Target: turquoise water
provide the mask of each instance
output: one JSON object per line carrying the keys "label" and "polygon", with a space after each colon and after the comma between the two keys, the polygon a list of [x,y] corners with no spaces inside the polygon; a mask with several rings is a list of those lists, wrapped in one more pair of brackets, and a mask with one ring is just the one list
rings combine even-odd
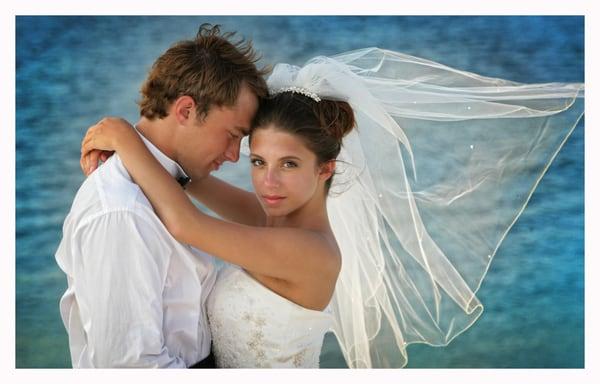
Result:
{"label": "turquoise water", "polygon": [[[58,313],[58,301],[66,286],[65,277],[56,264],[53,256],[61,237],[61,226],[83,177],[79,169],[79,147],[85,129],[105,115],[119,115],[135,121],[137,92],[153,60],[173,42],[193,36],[201,22],[219,23],[253,39],[255,47],[263,54],[262,63],[286,62],[299,64],[318,54],[326,55],[369,46],[392,49],[485,75],[524,82],[584,82],[583,17],[82,17],[39,17],[17,17],[16,189],[16,367],[70,367],[67,336]],[[584,361],[584,151],[583,120],[556,158],[539,185],[528,206],[500,248],[478,295],[486,309],[476,324],[446,347],[408,346],[409,367],[583,367]],[[321,361],[324,367],[345,366],[333,337],[327,336]],[[247,165],[226,165],[218,175],[248,188]]]}

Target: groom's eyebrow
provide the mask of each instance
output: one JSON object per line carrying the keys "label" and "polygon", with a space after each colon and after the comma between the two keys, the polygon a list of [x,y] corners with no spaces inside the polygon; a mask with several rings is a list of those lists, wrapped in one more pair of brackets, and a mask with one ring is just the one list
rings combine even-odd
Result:
{"label": "groom's eyebrow", "polygon": [[236,128],[241,131],[244,136],[245,136],[249,135],[250,131],[250,129],[249,128],[237,126]]}

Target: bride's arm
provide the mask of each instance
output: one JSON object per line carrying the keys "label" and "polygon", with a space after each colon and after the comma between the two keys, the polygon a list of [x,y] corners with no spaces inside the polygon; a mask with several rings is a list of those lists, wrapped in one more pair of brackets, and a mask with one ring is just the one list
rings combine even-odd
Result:
{"label": "bride's arm", "polygon": [[[204,178],[194,178],[186,187],[186,192],[221,217],[227,220],[250,225],[259,225],[265,222],[265,215],[254,193],[236,187],[224,181],[210,175]],[[88,175],[96,169],[100,160],[105,161],[112,153],[109,151],[102,151],[96,149],[81,156],[81,167],[84,173]],[[125,126],[134,127],[124,119],[112,118],[105,118],[102,123],[106,125],[115,124],[119,124]]]}
{"label": "bride's arm", "polygon": [[94,149],[113,150],[117,152],[133,179],[141,188],[166,228],[178,241],[192,245],[208,253],[253,272],[285,280],[290,282],[303,281],[314,278],[317,273],[337,273],[338,263],[336,257],[335,245],[330,243],[326,237],[315,231],[293,228],[278,228],[256,227],[225,221],[208,216],[196,208],[177,182],[160,164],[148,150],[139,136],[132,128],[117,124],[105,124],[101,122],[89,129],[82,145],[82,155]]}
{"label": "bride's arm", "polygon": [[186,187],[186,192],[224,219],[238,223],[256,226],[265,223],[265,214],[255,194],[232,185],[213,176],[210,175],[201,179],[193,179]]}

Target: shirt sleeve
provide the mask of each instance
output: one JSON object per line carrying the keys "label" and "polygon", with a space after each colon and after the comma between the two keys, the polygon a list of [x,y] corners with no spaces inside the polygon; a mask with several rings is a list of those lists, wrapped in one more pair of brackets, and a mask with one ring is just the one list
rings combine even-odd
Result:
{"label": "shirt sleeve", "polygon": [[78,229],[74,238],[74,248],[79,255],[74,276],[74,289],[80,312],[81,320],[87,340],[87,354],[93,367],[185,367],[185,361],[166,347],[163,332],[163,306],[162,293],[172,250],[164,234],[157,230],[157,226],[148,219],[129,211],[108,212],[94,218]]}

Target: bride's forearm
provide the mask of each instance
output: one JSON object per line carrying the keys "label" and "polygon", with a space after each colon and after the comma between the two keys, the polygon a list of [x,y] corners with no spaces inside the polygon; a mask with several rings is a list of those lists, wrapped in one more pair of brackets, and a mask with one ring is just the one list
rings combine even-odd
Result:
{"label": "bride's forearm", "polygon": [[123,163],[136,184],[138,184],[152,205],[155,211],[169,232],[177,239],[181,234],[181,228],[189,228],[188,222],[194,219],[193,211],[198,211],[181,187],[148,150],[140,137],[132,130],[133,135],[118,138],[115,148]]}
{"label": "bride's forearm", "polygon": [[244,190],[210,175],[200,179],[193,179],[191,183],[186,187],[186,192],[192,196],[221,217],[227,220],[243,224],[256,226],[264,222],[264,213],[254,193]]}

